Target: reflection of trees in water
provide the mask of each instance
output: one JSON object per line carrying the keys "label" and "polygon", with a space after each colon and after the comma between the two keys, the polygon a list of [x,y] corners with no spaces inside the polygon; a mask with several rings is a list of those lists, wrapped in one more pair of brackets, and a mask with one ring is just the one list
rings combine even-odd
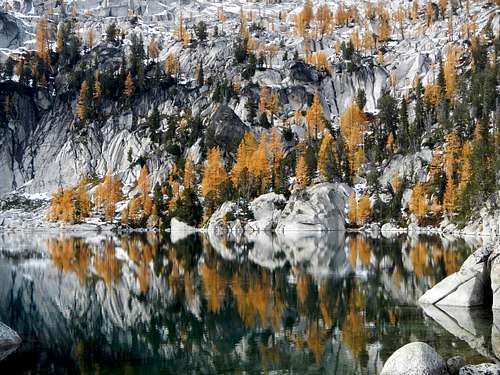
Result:
{"label": "reflection of trees in water", "polygon": [[[367,278],[318,277],[306,271],[307,267],[295,264],[271,270],[249,262],[244,253],[232,260],[223,259],[206,239],[194,236],[172,244],[165,235],[149,233],[120,237],[119,242],[111,239],[91,244],[77,238],[52,239],[46,242],[55,267],[63,273],[75,273],[82,287],[92,288],[96,281],[102,280],[109,289],[122,287],[124,277],[133,277],[139,301],[147,311],[151,311],[150,321],[136,327],[136,334],[143,337],[138,341],[151,345],[157,355],[164,355],[164,345],[174,348],[170,359],[183,367],[200,361],[209,366],[246,370],[258,367],[269,370],[291,361],[305,369],[310,361],[321,367],[327,352],[332,351],[334,343],[341,342],[343,350],[347,351],[356,368],[366,368],[368,360],[367,345],[379,342],[392,348],[397,340],[405,342],[414,331],[407,326],[416,316],[409,316],[396,307],[391,295],[381,292],[380,279],[385,273],[397,290],[402,284],[414,286],[421,278],[429,278],[434,282],[457,269],[469,250],[462,243],[445,245],[431,236],[414,240],[402,239],[370,239],[360,235],[350,237],[347,243],[348,261],[352,269],[367,270]],[[84,356],[81,351],[90,350],[82,338],[76,348],[79,358]],[[235,349],[236,343],[247,342],[243,358]],[[240,239],[238,247],[250,249],[253,244],[245,244]],[[129,262],[116,255],[122,250],[128,256]],[[166,293],[172,298],[167,305],[161,295]],[[410,269],[404,258],[410,259]]]}

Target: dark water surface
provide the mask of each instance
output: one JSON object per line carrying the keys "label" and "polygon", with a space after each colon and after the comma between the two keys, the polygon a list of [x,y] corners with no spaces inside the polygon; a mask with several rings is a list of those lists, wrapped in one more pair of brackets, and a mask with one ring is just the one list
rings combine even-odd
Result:
{"label": "dark water surface", "polygon": [[456,270],[479,242],[471,245],[462,240],[446,240],[434,237],[375,239],[357,235],[346,237],[337,233],[281,239],[262,236],[249,240],[193,236],[173,242],[169,234],[151,234],[115,237],[98,236],[34,235],[18,240],[4,237],[0,249],[0,320],[19,332],[25,342],[0,362],[0,374],[28,373],[33,374],[127,374],[282,373],[377,374],[392,351],[411,341],[424,341],[435,347],[444,358],[459,354],[472,362],[495,354],[495,344],[492,340],[491,312],[485,311],[430,311],[428,317],[416,303],[418,297],[435,283]]}

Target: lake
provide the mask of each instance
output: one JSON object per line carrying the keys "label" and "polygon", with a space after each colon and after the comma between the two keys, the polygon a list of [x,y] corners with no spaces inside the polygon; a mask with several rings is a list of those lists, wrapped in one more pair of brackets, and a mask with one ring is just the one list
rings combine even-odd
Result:
{"label": "lake", "polygon": [[462,311],[423,311],[415,302],[424,292],[447,275],[458,270],[463,261],[482,242],[428,236],[412,237],[373,238],[358,234],[333,233],[274,237],[262,234],[252,238],[192,235],[185,237],[174,234],[97,235],[73,236],[66,234],[0,234],[0,320],[19,332],[24,341],[20,347],[0,362],[0,374],[53,374],[74,373],[87,374],[280,373],[377,374],[390,354],[401,346],[413,341],[426,341],[445,358],[460,354],[473,363],[495,354],[495,344],[492,340],[492,313],[486,310]]}

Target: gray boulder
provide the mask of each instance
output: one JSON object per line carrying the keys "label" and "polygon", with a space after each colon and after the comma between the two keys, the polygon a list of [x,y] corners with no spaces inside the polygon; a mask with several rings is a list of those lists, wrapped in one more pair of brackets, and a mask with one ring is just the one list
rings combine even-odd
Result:
{"label": "gray boulder", "polygon": [[490,263],[490,279],[493,299],[492,304],[492,309],[500,309],[500,250],[499,249],[491,256]]}
{"label": "gray boulder", "polygon": [[235,152],[247,129],[245,125],[229,106],[225,105],[220,105],[216,110],[212,117],[209,128],[213,133],[213,138],[216,144],[224,151]]}
{"label": "gray boulder", "polygon": [[381,375],[448,375],[446,364],[439,354],[431,347],[427,344],[422,342],[413,342],[402,347],[393,353],[386,362],[382,370]]}
{"label": "gray boulder", "polygon": [[281,194],[270,193],[259,196],[249,204],[249,208],[255,219],[246,224],[245,231],[250,232],[272,231],[275,227],[281,214],[282,209],[285,205],[286,201],[285,197]]}
{"label": "gray boulder", "polygon": [[423,295],[419,300],[419,304],[433,304],[449,306],[456,306],[469,307],[482,305],[484,301],[484,294],[485,288],[489,288],[489,277],[487,260],[492,251],[492,247],[487,245],[479,249],[467,258],[459,271],[447,277],[437,284]]}
{"label": "gray boulder", "polygon": [[465,366],[460,369],[459,375],[500,375],[500,366],[495,364],[487,363],[483,364],[477,365],[471,365]]}
{"label": "gray boulder", "polygon": [[339,183],[321,183],[305,190],[294,194],[289,200],[280,217],[276,229],[279,232],[321,231],[345,230],[345,214],[345,209],[349,195],[353,190],[348,185]]}
{"label": "gray boulder", "polygon": [[463,358],[459,356],[454,356],[456,357],[452,357],[447,360],[447,365],[448,371],[450,375],[458,375],[461,368],[466,364],[464,359]]}
{"label": "gray boulder", "polygon": [[0,349],[2,348],[14,346],[19,345],[21,341],[21,339],[17,333],[9,327],[6,325],[0,322]]}

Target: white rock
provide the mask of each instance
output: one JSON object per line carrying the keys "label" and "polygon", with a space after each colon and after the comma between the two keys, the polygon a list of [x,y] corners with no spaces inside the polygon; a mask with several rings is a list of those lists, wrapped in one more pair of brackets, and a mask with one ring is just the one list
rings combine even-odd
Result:
{"label": "white rock", "polygon": [[485,364],[475,365],[469,365],[465,366],[460,369],[459,375],[500,375],[500,366],[495,364],[487,363],[483,363]]}
{"label": "white rock", "polygon": [[255,199],[249,204],[249,208],[253,215],[255,220],[248,222],[245,227],[245,231],[253,232],[266,231],[272,231],[275,227],[282,212],[282,208],[286,202],[284,195],[273,193],[269,193],[260,196]]}
{"label": "white rock", "polygon": [[447,375],[447,368],[445,363],[439,354],[431,347],[427,344],[422,342],[413,342],[402,347],[393,353],[386,362],[382,370],[381,375]]}
{"label": "white rock", "polygon": [[277,225],[277,232],[316,231],[345,230],[345,209],[349,196],[353,189],[345,184],[321,183],[293,195],[292,196],[284,209]]}
{"label": "white rock", "polygon": [[437,284],[423,295],[419,300],[419,304],[431,304],[469,307],[481,305],[483,304],[485,288],[489,287],[488,282],[489,276],[487,270],[487,263],[483,253],[488,250],[486,246],[479,249],[473,254],[468,257],[459,271],[447,277]]}
{"label": "white rock", "polygon": [[181,240],[198,231],[197,228],[195,228],[185,223],[174,217],[174,218],[171,219],[170,227],[171,235],[171,240],[174,244],[175,243]]}

